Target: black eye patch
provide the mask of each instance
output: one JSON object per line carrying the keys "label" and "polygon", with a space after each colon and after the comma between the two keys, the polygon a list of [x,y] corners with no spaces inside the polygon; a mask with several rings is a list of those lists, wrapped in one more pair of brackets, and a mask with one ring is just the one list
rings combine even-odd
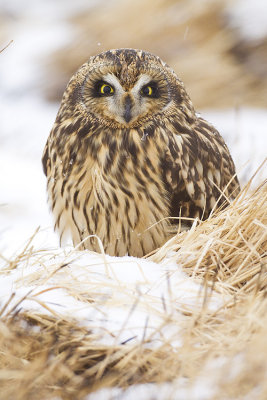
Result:
{"label": "black eye patch", "polygon": [[160,93],[159,88],[156,82],[152,81],[151,82],[145,85],[141,88],[141,95],[145,97],[156,98],[160,97]]}
{"label": "black eye patch", "polygon": [[115,90],[112,85],[104,81],[97,81],[94,86],[93,93],[94,96],[96,97],[111,96],[114,94]]}

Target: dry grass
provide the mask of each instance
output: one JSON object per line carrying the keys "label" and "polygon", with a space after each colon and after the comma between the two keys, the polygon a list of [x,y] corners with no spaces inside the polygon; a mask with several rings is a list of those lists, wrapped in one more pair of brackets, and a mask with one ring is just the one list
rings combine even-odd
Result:
{"label": "dry grass", "polygon": [[[215,215],[205,222],[195,224],[190,231],[176,236],[151,257],[154,261],[164,263],[174,261],[195,280],[202,283],[204,298],[200,296],[201,306],[186,311],[177,306],[176,288],[173,288],[173,301],[170,312],[162,312],[162,323],[157,332],[175,327],[173,339],[181,338],[178,346],[172,340],[159,342],[158,346],[150,346],[153,334],[134,344],[114,341],[114,345],[103,345],[91,327],[84,327],[76,318],[64,317],[54,312],[49,315],[23,309],[23,298],[10,307],[14,302],[14,294],[0,311],[0,398],[4,400],[15,399],[22,400],[59,398],[66,399],[81,399],[100,388],[118,386],[125,389],[133,384],[170,382],[170,394],[167,398],[172,398],[172,391],[179,393],[179,378],[186,377],[190,386],[201,379],[213,388],[211,399],[253,399],[267,399],[267,364],[266,360],[267,342],[266,286],[267,282],[266,266],[267,246],[267,185],[265,181],[255,190],[245,188],[237,200],[227,209]],[[46,282],[49,271],[41,252],[35,253],[29,245],[19,256],[7,263],[1,274],[7,274],[25,260],[34,258],[44,266],[29,277],[30,287]],[[72,285],[70,294],[86,301],[88,307],[98,299],[92,295],[95,288],[89,282],[86,294],[71,277]],[[221,307],[214,309],[209,307],[209,293],[215,290],[224,300]],[[65,287],[62,271],[64,266],[54,264],[52,274],[57,277],[54,285]],[[124,289],[130,303],[135,301],[132,292]],[[122,290],[118,282],[117,291]]]}
{"label": "dry grass", "polygon": [[204,222],[195,223],[190,232],[179,234],[163,246],[151,259],[156,262],[163,262],[170,252],[176,252],[171,257],[177,264],[182,266],[190,275],[202,281],[204,279],[207,284],[214,285],[217,290],[245,295],[251,291],[260,290],[267,286],[266,266],[267,258],[266,250],[267,244],[267,180],[252,193],[248,194],[248,185],[230,207],[224,211],[212,216]]}

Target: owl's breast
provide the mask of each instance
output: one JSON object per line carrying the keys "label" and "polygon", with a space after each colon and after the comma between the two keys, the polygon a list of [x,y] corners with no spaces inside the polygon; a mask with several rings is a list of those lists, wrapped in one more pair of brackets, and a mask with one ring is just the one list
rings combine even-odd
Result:
{"label": "owl's breast", "polygon": [[[82,165],[74,166],[70,169],[64,189],[58,183],[57,190],[57,200],[53,211],[57,227],[62,238],[69,232],[75,245],[83,241],[83,247],[93,250],[100,251],[98,239],[89,236],[96,235],[101,241],[105,252],[112,255],[126,255],[143,256],[163,244],[166,240],[168,222],[164,219],[168,216],[168,200],[164,184],[159,178],[159,172],[160,164],[158,150],[153,144],[153,140],[147,137],[145,139],[137,132],[131,133],[126,136],[127,132],[120,136],[103,141],[96,155],[90,155],[90,150]],[[51,194],[56,190],[51,187]],[[113,144],[116,138],[116,145]],[[60,174],[59,169],[56,174]]]}

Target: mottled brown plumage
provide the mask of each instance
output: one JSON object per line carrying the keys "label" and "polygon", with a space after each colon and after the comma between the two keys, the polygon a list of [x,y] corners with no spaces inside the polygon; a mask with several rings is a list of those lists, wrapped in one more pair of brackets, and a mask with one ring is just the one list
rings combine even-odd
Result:
{"label": "mottled brown plumage", "polygon": [[[103,244],[105,252],[112,255],[128,255],[142,256],[162,245],[173,234],[172,223],[177,221],[167,217],[199,218],[206,219],[214,207],[225,205],[239,193],[239,184],[235,174],[235,168],[226,144],[214,127],[195,113],[192,103],[182,83],[171,69],[157,57],[144,51],[129,49],[122,49],[105,52],[90,58],[71,79],[64,94],[56,120],[45,147],[42,162],[47,179],[48,198],[55,220],[55,228],[59,231],[61,240],[70,233],[75,246],[82,241],[81,247],[99,251],[98,239],[87,236],[97,235]],[[184,224],[190,224],[190,220],[183,219]]]}

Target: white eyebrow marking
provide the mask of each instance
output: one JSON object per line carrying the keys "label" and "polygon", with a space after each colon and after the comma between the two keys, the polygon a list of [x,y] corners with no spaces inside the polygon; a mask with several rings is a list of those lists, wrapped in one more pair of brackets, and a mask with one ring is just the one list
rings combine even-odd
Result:
{"label": "white eyebrow marking", "polygon": [[152,80],[151,76],[144,74],[140,76],[140,77],[131,91],[135,95],[139,92],[142,87],[147,84]]}
{"label": "white eyebrow marking", "polygon": [[103,76],[103,78],[104,81],[112,85],[118,93],[122,93],[121,94],[125,92],[122,86],[121,86],[120,82],[116,76],[110,73],[107,74]]}

